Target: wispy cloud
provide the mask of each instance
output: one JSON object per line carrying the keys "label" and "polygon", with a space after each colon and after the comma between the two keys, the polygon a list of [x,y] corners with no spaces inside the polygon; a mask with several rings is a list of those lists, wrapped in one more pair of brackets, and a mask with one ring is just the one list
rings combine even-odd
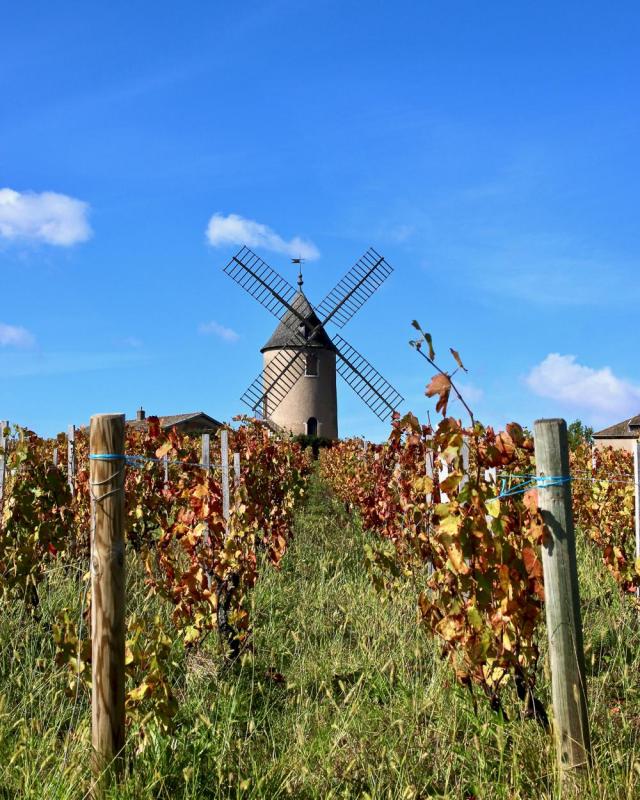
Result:
{"label": "wispy cloud", "polygon": [[122,345],[129,348],[134,349],[139,349],[143,347],[144,343],[140,338],[133,336],[129,336],[120,340]]}
{"label": "wispy cloud", "polygon": [[416,234],[416,226],[412,224],[401,223],[389,229],[387,233],[388,237],[394,242],[400,244],[407,242]]}
{"label": "wispy cloud", "polygon": [[15,347],[26,348],[35,345],[35,338],[32,333],[23,327],[0,323],[0,346],[7,347]]}
{"label": "wispy cloud", "polygon": [[[454,379],[455,384],[465,401],[472,406],[474,403],[478,403],[484,399],[484,390],[473,383]],[[457,398],[452,393],[450,404],[453,402],[459,402]]]}
{"label": "wispy cloud", "polygon": [[301,257],[307,260],[317,260],[320,255],[318,248],[310,241],[297,236],[289,240],[283,238],[268,226],[235,214],[223,215],[216,212],[209,221],[206,234],[209,242],[212,246],[237,245],[245,245],[249,247],[261,248],[295,257]]}
{"label": "wispy cloud", "polygon": [[88,240],[93,233],[87,220],[89,205],[84,202],[66,195],[53,192],[19,192],[9,188],[1,188],[0,193],[0,237],[10,240],[29,240],[59,246],[68,246]]}
{"label": "wispy cloud", "polygon": [[214,335],[223,340],[229,342],[236,342],[241,337],[236,331],[217,322],[212,320],[208,322],[200,324],[198,329],[201,334],[206,335]]}
{"label": "wispy cloud", "polygon": [[602,414],[622,417],[638,413],[640,409],[640,386],[615,375],[610,367],[593,368],[578,363],[575,356],[550,353],[541,363],[533,367],[526,378],[526,382],[535,394],[555,400],[568,406]]}

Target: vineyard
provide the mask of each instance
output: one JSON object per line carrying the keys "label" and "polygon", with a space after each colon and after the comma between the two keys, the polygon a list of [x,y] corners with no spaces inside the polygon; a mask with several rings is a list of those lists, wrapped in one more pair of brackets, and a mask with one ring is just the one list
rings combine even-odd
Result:
{"label": "vineyard", "polygon": [[[246,419],[202,450],[200,439],[162,430],[154,417],[145,431],[127,430],[122,476],[126,519],[126,768],[108,792],[113,797],[327,796],[344,797],[554,797],[560,780],[554,766],[541,547],[549,536],[540,506],[532,435],[514,422],[503,431],[446,416],[447,385],[437,374],[427,391],[439,396],[440,423],[423,425],[412,413],[396,419],[384,445],[352,438],[321,450],[318,462],[290,438],[274,435],[262,423]],[[90,790],[92,643],[90,561],[92,520],[98,500],[92,479],[88,431],[76,432],[73,476],[57,456],[68,444],[18,428],[6,432],[0,536],[0,589],[4,610],[1,663],[0,744],[3,760],[0,797],[85,797]],[[583,790],[590,797],[636,797],[640,783],[637,591],[640,583],[634,536],[634,466],[631,454],[580,445],[570,452],[571,494],[577,531],[593,753]],[[226,441],[237,467],[227,485]]]}

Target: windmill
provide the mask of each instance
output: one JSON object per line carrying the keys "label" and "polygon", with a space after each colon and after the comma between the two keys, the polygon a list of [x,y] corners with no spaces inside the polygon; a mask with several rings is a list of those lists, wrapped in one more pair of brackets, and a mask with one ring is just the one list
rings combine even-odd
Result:
{"label": "windmill", "polygon": [[340,329],[350,320],[392,272],[392,267],[371,247],[314,309],[302,290],[301,258],[292,260],[300,266],[297,290],[286,280],[247,247],[242,247],[223,270],[227,274],[279,320],[279,325],[263,348],[263,369],[240,398],[254,413],[275,425],[293,432],[337,438],[337,416],[336,371],[380,420],[388,419],[404,399],[375,368],[357,350],[338,334],[329,337],[324,328],[330,322]]}

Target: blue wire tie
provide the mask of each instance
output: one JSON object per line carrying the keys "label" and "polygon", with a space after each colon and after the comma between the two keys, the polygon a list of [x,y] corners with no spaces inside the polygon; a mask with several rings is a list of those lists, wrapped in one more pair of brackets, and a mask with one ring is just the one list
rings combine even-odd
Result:
{"label": "blue wire tie", "polygon": [[495,499],[500,499],[521,494],[532,488],[547,488],[562,485],[571,481],[571,476],[529,476],[527,479],[505,491],[503,490]]}

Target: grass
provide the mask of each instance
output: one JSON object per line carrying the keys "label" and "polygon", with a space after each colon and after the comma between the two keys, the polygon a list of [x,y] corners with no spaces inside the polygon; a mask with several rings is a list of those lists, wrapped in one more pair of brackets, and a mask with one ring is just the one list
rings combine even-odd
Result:
{"label": "grass", "polygon": [[[181,705],[173,735],[154,734],[143,752],[136,755],[136,731],[129,732],[126,780],[109,795],[114,798],[423,798],[559,798],[552,740],[535,722],[522,719],[516,701],[507,704],[509,723],[496,716],[480,700],[476,714],[469,694],[455,686],[449,666],[439,658],[437,644],[416,623],[416,590],[408,586],[391,602],[380,602],[365,572],[363,550],[367,537],[355,521],[334,505],[321,484],[314,479],[306,505],[297,513],[295,538],[278,572],[265,565],[253,596],[254,652],[232,668],[224,667],[213,638],[200,653],[181,659],[175,669],[175,687]],[[65,605],[80,609],[79,582],[60,569],[49,577],[38,622],[15,605],[3,609],[0,626],[0,798],[83,798],[89,789],[90,711],[84,692],[76,698],[64,695],[66,676],[52,666],[53,649],[50,625],[54,612]],[[629,603],[620,598],[589,545],[580,541],[579,554],[594,765],[579,787],[581,798],[640,798],[640,624]],[[135,605],[139,578],[131,565],[131,602]],[[549,697],[547,677],[542,675],[539,692],[546,703]]]}

